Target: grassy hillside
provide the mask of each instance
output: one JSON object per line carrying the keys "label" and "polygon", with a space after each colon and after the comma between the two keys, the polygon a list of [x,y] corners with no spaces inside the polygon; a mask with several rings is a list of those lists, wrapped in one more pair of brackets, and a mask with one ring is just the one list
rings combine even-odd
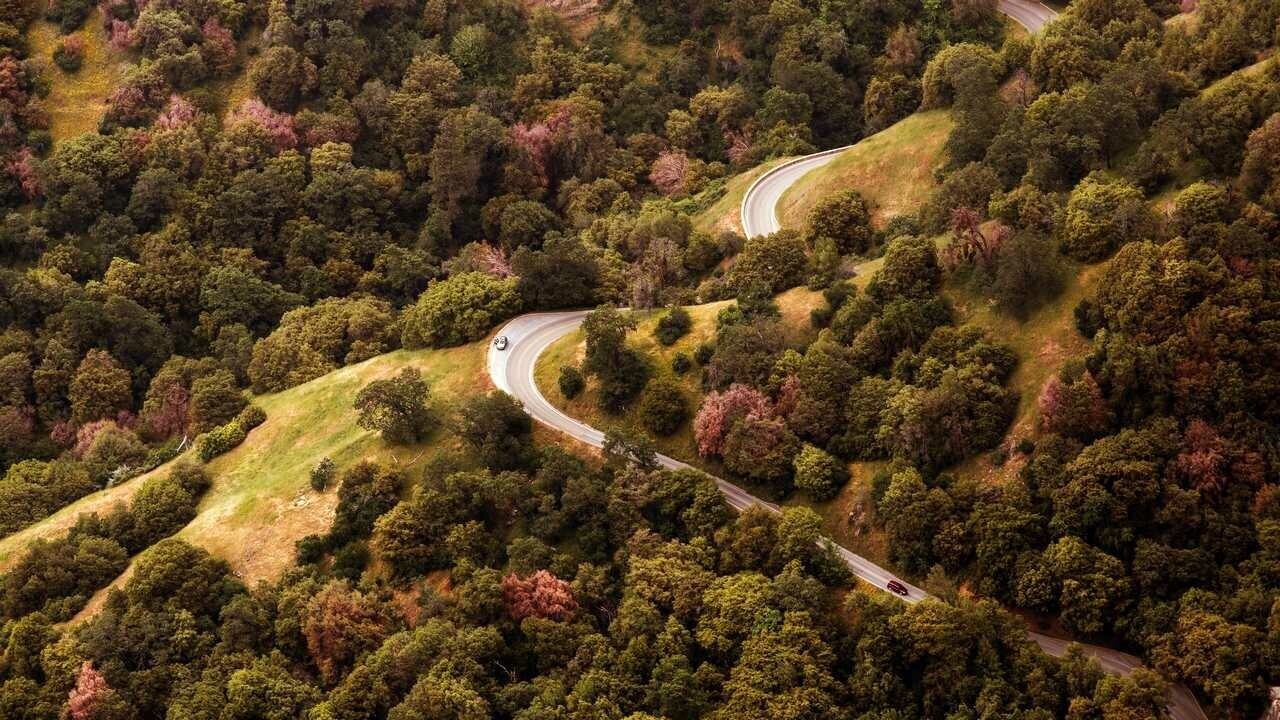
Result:
{"label": "grassy hillside", "polygon": [[741,207],[744,196],[754,181],[762,175],[786,160],[782,158],[762,163],[763,164],[727,179],[720,188],[720,197],[704,209],[692,215],[695,229],[713,234],[728,230],[741,234],[743,230],[741,222]]}
{"label": "grassy hillside", "polygon": [[[1091,342],[1077,332],[1073,310],[1080,301],[1093,295],[1109,263],[1104,263],[1074,268],[1068,271],[1068,280],[1061,295],[1035,312],[1024,323],[996,310],[987,299],[964,288],[948,287],[944,292],[954,305],[959,316],[968,322],[985,328],[993,338],[1013,348],[1019,358],[1019,364],[1009,380],[1009,386],[1021,394],[1017,414],[1006,436],[1007,445],[1034,434],[1039,418],[1037,402],[1041,388],[1069,357],[1081,358],[1088,354]],[[988,481],[999,482],[1012,477],[1020,465],[1021,454],[1010,453],[1010,461],[1000,466],[993,463],[989,455],[972,457],[955,470],[963,474],[978,474]]]}
{"label": "grassy hillside", "polygon": [[[316,494],[309,486],[309,471],[322,458],[329,455],[342,470],[362,458],[413,469],[440,453],[457,447],[457,441],[442,427],[420,446],[390,448],[371,432],[358,428],[351,404],[356,393],[370,381],[393,375],[405,367],[417,367],[431,384],[432,406],[441,417],[461,398],[485,390],[489,384],[483,367],[486,344],[479,343],[453,349],[391,353],[329,374],[305,385],[254,400],[267,411],[268,420],[253,431],[241,446],[207,464],[214,483],[202,500],[197,517],[178,535],[226,560],[240,576],[250,582],[276,575],[293,562],[294,542],[303,536],[327,530],[337,501],[335,489]],[[0,568],[12,563],[31,539],[56,536],[70,527],[81,512],[103,511],[116,502],[127,502],[141,485],[141,477],[119,486],[87,497],[35,525],[0,541]]]}
{"label": "grassy hillside", "polygon": [[108,43],[100,11],[95,8],[77,34],[85,39],[85,55],[82,68],[74,73],[66,73],[56,66],[51,59],[53,50],[62,38],[56,25],[39,19],[31,25],[27,34],[31,56],[46,68],[45,77],[50,81],[50,93],[43,103],[50,116],[50,132],[55,142],[86,133],[96,132],[100,121],[105,111],[107,98],[116,87],[134,61],[131,53],[114,50]]}
{"label": "grassy hillside", "polygon": [[912,115],[881,132],[861,141],[827,165],[808,174],[782,195],[777,214],[784,227],[802,228],[810,210],[827,195],[843,189],[857,189],[873,207],[873,221],[880,225],[896,215],[913,211],[927,199],[935,184],[934,173],[942,158],[944,144],[953,124],[948,111],[938,110]]}

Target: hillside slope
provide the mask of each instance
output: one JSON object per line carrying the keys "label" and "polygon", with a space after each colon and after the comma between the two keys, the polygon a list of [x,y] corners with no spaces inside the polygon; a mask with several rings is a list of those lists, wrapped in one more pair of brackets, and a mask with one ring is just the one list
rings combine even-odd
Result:
{"label": "hillside slope", "polygon": [[[408,366],[418,368],[431,386],[432,406],[440,417],[459,399],[488,388],[482,367],[484,342],[446,350],[398,351],[341,369],[300,386],[253,400],[267,412],[268,420],[252,432],[241,446],[206,465],[214,484],[202,499],[197,516],[178,536],[228,561],[238,575],[250,582],[275,576],[294,562],[294,541],[327,529],[338,501],[334,489],[318,494],[309,487],[309,471],[325,456],[332,458],[341,470],[362,459],[381,462],[412,470],[442,452],[457,447],[447,427],[439,427],[425,443],[391,449],[372,432],[357,427],[352,402],[359,390],[370,381],[391,376]],[[12,564],[31,540],[56,536],[66,531],[81,513],[102,512],[118,501],[127,503],[143,482],[144,476],[84,498],[36,524],[0,541],[0,570]],[[167,465],[152,472],[167,473]]]}
{"label": "hillside slope", "polygon": [[944,144],[953,124],[950,114],[945,109],[913,114],[879,133],[862,140],[828,164],[804,176],[783,194],[777,208],[778,217],[784,227],[802,228],[810,210],[827,195],[846,189],[858,190],[872,206],[873,221],[880,225],[897,215],[914,211],[927,199],[935,185],[934,172],[941,164]]}

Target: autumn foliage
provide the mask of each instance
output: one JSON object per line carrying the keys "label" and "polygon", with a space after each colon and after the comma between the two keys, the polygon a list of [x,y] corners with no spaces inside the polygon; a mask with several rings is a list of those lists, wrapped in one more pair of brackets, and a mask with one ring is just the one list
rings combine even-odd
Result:
{"label": "autumn foliage", "polygon": [[512,574],[505,576],[502,581],[502,592],[509,614],[517,621],[532,617],[561,621],[570,619],[578,610],[578,605],[569,583],[562,580],[545,570],[540,570],[524,578]]}
{"label": "autumn foliage", "polygon": [[704,400],[694,420],[694,432],[700,454],[705,457],[722,454],[725,439],[734,424],[745,418],[770,418],[773,414],[773,409],[768,398],[758,390],[742,384],[733,384],[724,391],[709,393]]}

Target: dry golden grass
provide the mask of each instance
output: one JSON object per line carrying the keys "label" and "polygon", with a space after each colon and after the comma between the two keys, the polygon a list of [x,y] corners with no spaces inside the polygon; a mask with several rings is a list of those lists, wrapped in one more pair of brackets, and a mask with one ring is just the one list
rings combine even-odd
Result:
{"label": "dry golden grass", "polygon": [[858,190],[872,207],[873,222],[880,226],[893,216],[914,211],[926,200],[935,185],[934,172],[942,160],[944,144],[953,124],[948,111],[936,110],[912,115],[881,132],[863,140],[828,164],[807,174],[784,193],[778,205],[778,215],[784,227],[802,229],[812,208],[830,194],[847,189]]}
{"label": "dry golden grass", "polygon": [[84,27],[76,33],[85,39],[85,56],[82,68],[74,73],[63,72],[52,60],[52,51],[62,39],[57,26],[41,19],[33,23],[28,31],[30,54],[46,68],[45,75],[50,81],[50,92],[44,103],[50,117],[50,133],[55,142],[95,131],[105,111],[107,98],[122,80],[135,59],[132,53],[119,51],[110,47],[102,23],[101,13],[95,8],[86,21]]}

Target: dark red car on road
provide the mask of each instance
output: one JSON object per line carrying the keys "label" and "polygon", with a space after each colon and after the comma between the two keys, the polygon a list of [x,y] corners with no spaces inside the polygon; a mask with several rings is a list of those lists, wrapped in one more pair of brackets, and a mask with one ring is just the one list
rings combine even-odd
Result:
{"label": "dark red car on road", "polygon": [[886,584],[887,589],[896,594],[905,597],[909,595],[909,589],[903,584],[896,580],[891,580]]}

